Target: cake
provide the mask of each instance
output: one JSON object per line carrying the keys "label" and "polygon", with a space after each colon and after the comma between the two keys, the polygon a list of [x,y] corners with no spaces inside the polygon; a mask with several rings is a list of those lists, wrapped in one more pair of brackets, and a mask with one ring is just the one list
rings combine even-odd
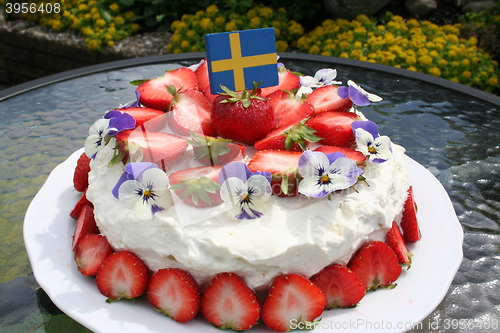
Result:
{"label": "cake", "polygon": [[[397,265],[410,263],[411,258],[404,241],[420,239],[405,162],[405,149],[378,132],[378,127],[361,113],[361,107],[382,100],[350,80],[346,86],[335,80],[337,70],[321,69],[314,76],[301,76],[279,65],[279,85],[245,92],[243,97],[255,110],[254,119],[247,119],[231,105],[239,103],[242,94],[226,90],[223,94],[211,95],[208,85],[206,60],[199,64],[170,71],[157,79],[138,82],[136,103],[108,112],[91,127],[85,146],[86,156],[82,156],[84,171],[77,167],[75,182],[83,177],[88,182],[78,186],[85,194],[72,216],[76,218],[88,211],[96,227],[83,226],[85,218],[79,217],[74,241],[75,257],[81,271],[86,264],[78,243],[88,234],[97,234],[109,244],[100,261],[108,260],[110,253],[125,252],[135,256],[148,276],[167,270],[186,272],[191,285],[196,285],[202,298],[211,293],[217,276],[234,275],[253,293],[267,295],[262,306],[262,321],[271,328],[280,331],[282,326],[270,324],[275,319],[270,313],[271,302],[268,291],[284,277],[291,281],[296,278],[305,279],[322,292],[321,311],[311,318],[293,319],[310,323],[326,308],[345,305],[332,303],[321,284],[321,272],[334,267],[347,269],[342,275],[365,271],[356,261],[358,251],[386,245]],[[394,279],[373,286],[363,281],[371,278],[358,276],[362,291],[393,285]],[[253,326],[232,326],[214,322],[202,300],[202,314],[215,325],[240,330]],[[99,275],[106,264],[100,263],[90,275]],[[93,207],[82,211],[81,206]]]}

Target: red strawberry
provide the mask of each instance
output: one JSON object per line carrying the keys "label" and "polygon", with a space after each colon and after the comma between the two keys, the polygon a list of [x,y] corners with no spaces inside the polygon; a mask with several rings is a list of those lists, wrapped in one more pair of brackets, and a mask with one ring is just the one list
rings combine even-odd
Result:
{"label": "red strawberry", "polygon": [[175,96],[170,105],[170,111],[168,114],[168,120],[170,128],[177,134],[186,136],[189,135],[190,131],[207,135],[215,135],[215,131],[211,122],[211,114],[212,104],[208,99],[201,91],[193,89],[186,89],[180,92],[176,92],[174,86],[169,86],[168,90]]}
{"label": "red strawberry", "polygon": [[88,205],[93,207],[93,204],[87,199],[86,195],[86,191],[85,191],[80,198],[70,213],[70,217],[77,220],[83,208]]}
{"label": "red strawberry", "polygon": [[150,277],[148,284],[146,293],[148,301],[160,312],[179,322],[185,322],[194,318],[198,312],[200,304],[200,291],[197,283],[189,273],[183,270],[175,268],[168,268],[159,270]]}
{"label": "red strawberry", "polygon": [[255,142],[254,147],[258,150],[267,150],[271,149],[276,150],[282,150],[297,151],[301,152],[307,149],[310,142],[317,142],[322,139],[315,135],[315,130],[305,125],[306,119],[304,119],[297,124],[282,128],[279,128],[270,132],[267,136],[262,139]]}
{"label": "red strawberry", "polygon": [[399,263],[406,264],[408,265],[408,269],[410,268],[411,264],[412,253],[408,249],[402,235],[399,227],[396,222],[393,222],[392,226],[386,235],[385,241],[391,248],[395,253],[398,259]]}
{"label": "red strawberry", "polygon": [[354,306],[364,297],[366,290],[364,286],[355,274],[345,266],[338,264],[333,264],[326,267],[318,273],[311,277],[311,281],[322,291],[326,298],[326,305],[325,309],[338,308],[349,308]]}
{"label": "red strawberry", "polygon": [[275,127],[280,128],[291,126],[296,124],[305,118],[313,116],[314,112],[314,108],[312,104],[302,99],[297,100],[293,94],[286,91],[278,90],[267,96],[272,107],[274,111]]}
{"label": "red strawberry", "polygon": [[241,93],[233,92],[224,87],[225,92],[216,97],[214,101],[214,108],[212,114],[212,123],[218,135],[224,138],[251,145],[256,141],[266,136],[272,129],[274,125],[274,115],[273,110],[269,103],[269,101],[257,95],[257,90],[255,86],[252,92],[245,90]]}
{"label": "red strawberry", "polygon": [[267,97],[276,91],[281,90],[291,91],[294,89],[300,89],[300,80],[298,75],[288,70],[281,66],[278,71],[278,77],[279,81],[278,85],[269,87],[262,88],[262,93],[261,91],[262,96]]}
{"label": "red strawberry", "polygon": [[366,160],[366,156],[362,153],[351,148],[347,147],[331,146],[325,145],[319,147],[314,150],[316,151],[320,151],[324,153],[332,153],[339,152],[345,155],[345,157],[350,158],[350,159],[355,161],[358,165],[360,165],[364,164]]}
{"label": "red strawberry", "polygon": [[249,329],[258,322],[260,314],[260,306],[255,292],[247,286],[243,280],[237,275],[233,273],[219,273],[214,277],[202,296],[200,310],[204,317],[215,326],[221,329],[232,329],[236,331],[241,331]]}
{"label": "red strawberry", "polygon": [[242,159],[246,150],[245,146],[237,144],[225,139],[208,136],[204,136],[191,132],[192,139],[187,142],[193,147],[194,156],[195,160],[205,165],[223,165],[233,161],[238,161]]}
{"label": "red strawberry", "polygon": [[131,115],[136,121],[136,128],[144,125],[144,129],[150,131],[159,131],[165,126],[166,122],[165,112],[160,110],[144,107],[129,107],[125,108],[117,109],[117,110],[123,113],[127,113]]}
{"label": "red strawberry", "polygon": [[417,241],[421,239],[421,234],[418,223],[417,216],[417,207],[414,199],[412,186],[408,190],[408,195],[404,205],[403,213],[401,223],[401,228],[403,232],[403,236],[406,241],[413,242]]}
{"label": "red strawberry", "polygon": [[104,296],[108,297],[107,303],[121,299],[135,299],[145,293],[149,277],[148,269],[141,259],[131,252],[125,251],[118,251],[109,255],[97,272],[96,282],[99,290]]}
{"label": "red strawberry", "polygon": [[148,132],[137,129],[130,131],[123,131],[117,134],[117,140],[122,141],[118,143],[118,149],[125,155],[129,154],[135,150],[135,144],[142,150],[143,161],[152,162],[158,164],[160,168],[166,171],[168,169],[183,155],[187,148],[187,139],[172,134],[160,132]]}
{"label": "red strawberry", "polygon": [[290,330],[294,324],[304,323],[306,327],[310,324],[313,328],[313,321],[321,315],[326,304],[326,300],[324,295],[319,288],[306,278],[297,274],[286,274],[277,277],[273,282],[269,290],[262,307],[262,320],[270,329],[282,332]]}
{"label": "red strawberry", "polygon": [[109,255],[114,251],[104,236],[96,234],[85,234],[78,242],[74,251],[74,255],[79,271],[86,276],[95,276],[98,270]]}
{"label": "red strawberry", "polygon": [[92,206],[88,205],[83,207],[77,220],[76,225],[75,232],[73,237],[73,241],[72,248],[74,251],[77,244],[82,237],[87,234],[98,234],[99,230],[94,217],[94,210]]}
{"label": "red strawberry", "polygon": [[78,159],[74,174],[73,179],[74,188],[79,192],[83,192],[87,189],[88,185],[88,174],[90,171],[90,163],[91,159],[83,152]]}
{"label": "red strawberry", "polygon": [[172,173],[169,177],[171,188],[186,204],[199,208],[220,205],[223,201],[220,195],[220,185],[217,181],[219,172],[222,166],[203,166],[193,168],[180,170]]}
{"label": "red strawberry", "polygon": [[272,177],[271,186],[274,195],[283,196],[293,196],[298,194],[298,161],[302,153],[300,152],[296,152],[277,150],[264,150],[256,152],[251,161],[249,162],[248,167],[251,171],[255,172],[259,171],[264,172],[266,171],[271,172]]}
{"label": "red strawberry", "polygon": [[210,87],[210,83],[208,73],[208,67],[207,63],[206,58],[204,58],[200,66],[196,69],[195,73],[197,80],[197,81],[199,88],[206,96],[212,103],[213,101],[217,95],[218,94],[211,94]]}
{"label": "red strawberry", "polygon": [[168,111],[169,104],[173,97],[167,90],[166,87],[173,84],[177,90],[192,89],[197,89],[198,87],[196,79],[196,76],[192,70],[186,67],[176,69],[172,70],[165,73],[164,76],[144,82],[137,87],[137,91],[139,92],[139,100],[141,104],[147,107],[164,111]]}
{"label": "red strawberry", "polygon": [[375,241],[364,246],[356,252],[348,264],[347,267],[353,271],[360,280],[367,290],[377,290],[379,287],[392,288],[396,287],[392,283],[397,280],[402,270],[395,253],[385,242]]}
{"label": "red strawberry", "polygon": [[352,106],[352,101],[348,98],[343,99],[339,97],[337,92],[338,86],[332,85],[328,85],[330,86],[325,86],[315,89],[312,93],[307,96],[306,101],[310,102],[314,107],[316,115],[328,111],[348,111]]}
{"label": "red strawberry", "polygon": [[315,134],[323,139],[318,142],[322,144],[333,146],[352,147],[356,141],[351,126],[352,122],[360,118],[354,113],[350,112],[342,112],[325,112],[309,119],[305,124],[316,131]]}

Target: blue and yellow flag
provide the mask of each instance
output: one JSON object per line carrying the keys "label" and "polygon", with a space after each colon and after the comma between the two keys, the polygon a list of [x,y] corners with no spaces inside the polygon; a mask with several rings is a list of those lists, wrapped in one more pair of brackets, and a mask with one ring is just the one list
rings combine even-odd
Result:
{"label": "blue and yellow flag", "polygon": [[223,85],[234,91],[240,91],[253,88],[253,82],[260,83],[259,88],[278,85],[278,75],[276,45],[274,28],[264,28],[261,29],[238,31],[205,35],[205,40],[211,93],[216,94],[223,91],[219,85]]}

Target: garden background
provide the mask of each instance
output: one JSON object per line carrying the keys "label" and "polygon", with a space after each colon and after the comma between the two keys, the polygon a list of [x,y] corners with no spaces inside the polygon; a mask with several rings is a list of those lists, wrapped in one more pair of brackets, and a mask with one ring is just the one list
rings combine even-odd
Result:
{"label": "garden background", "polygon": [[[10,30],[19,25],[18,32],[23,33],[36,28],[48,35],[68,34],[78,41],[77,46],[96,54],[105,54],[111,52],[121,52],[126,58],[145,55],[134,48],[150,49],[158,53],[175,53],[204,51],[203,35],[209,33],[270,27],[275,27],[278,52],[299,52],[346,58],[399,67],[432,75],[498,94],[500,90],[498,61],[500,57],[500,1],[489,1],[492,7],[486,11],[463,13],[464,0],[437,0],[437,8],[424,15],[411,14],[404,5],[404,0],[391,0],[381,9],[370,15],[361,14],[353,18],[335,18],[324,8],[327,1],[267,0],[122,0],[12,1],[0,0],[0,6],[3,10],[3,29]],[[148,44],[143,42],[153,37],[163,36]],[[21,7],[21,3],[28,3],[26,11]],[[27,13],[15,13],[16,8]]]}

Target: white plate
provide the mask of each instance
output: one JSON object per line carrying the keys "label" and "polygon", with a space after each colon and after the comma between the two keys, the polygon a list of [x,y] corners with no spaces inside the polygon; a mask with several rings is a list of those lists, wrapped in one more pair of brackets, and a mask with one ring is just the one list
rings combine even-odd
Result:
{"label": "white plate", "polygon": [[[24,223],[24,239],[36,280],[57,306],[69,316],[95,332],[194,332],[221,332],[201,318],[186,323],[180,324],[157,312],[143,298],[136,304],[130,301],[121,301],[108,304],[95,286],[95,279],[86,277],[79,273],[74,262],[71,246],[75,223],[68,215],[81,194],[73,190],[72,179],[76,162],[83,150],[78,150],[52,171],[47,180],[28,208]],[[346,331],[381,332],[401,332],[409,329],[427,317],[439,304],[444,297],[462,261],[462,250],[463,232],[446,191],[432,174],[414,160],[407,158],[409,176],[419,208],[418,214],[423,240],[409,246],[414,255],[411,270],[404,270],[397,282],[397,288],[390,290],[380,290],[368,293],[356,308],[325,311],[314,332]],[[249,330],[253,332],[270,332],[262,323]],[[428,323],[422,323],[420,328],[427,329]]]}

